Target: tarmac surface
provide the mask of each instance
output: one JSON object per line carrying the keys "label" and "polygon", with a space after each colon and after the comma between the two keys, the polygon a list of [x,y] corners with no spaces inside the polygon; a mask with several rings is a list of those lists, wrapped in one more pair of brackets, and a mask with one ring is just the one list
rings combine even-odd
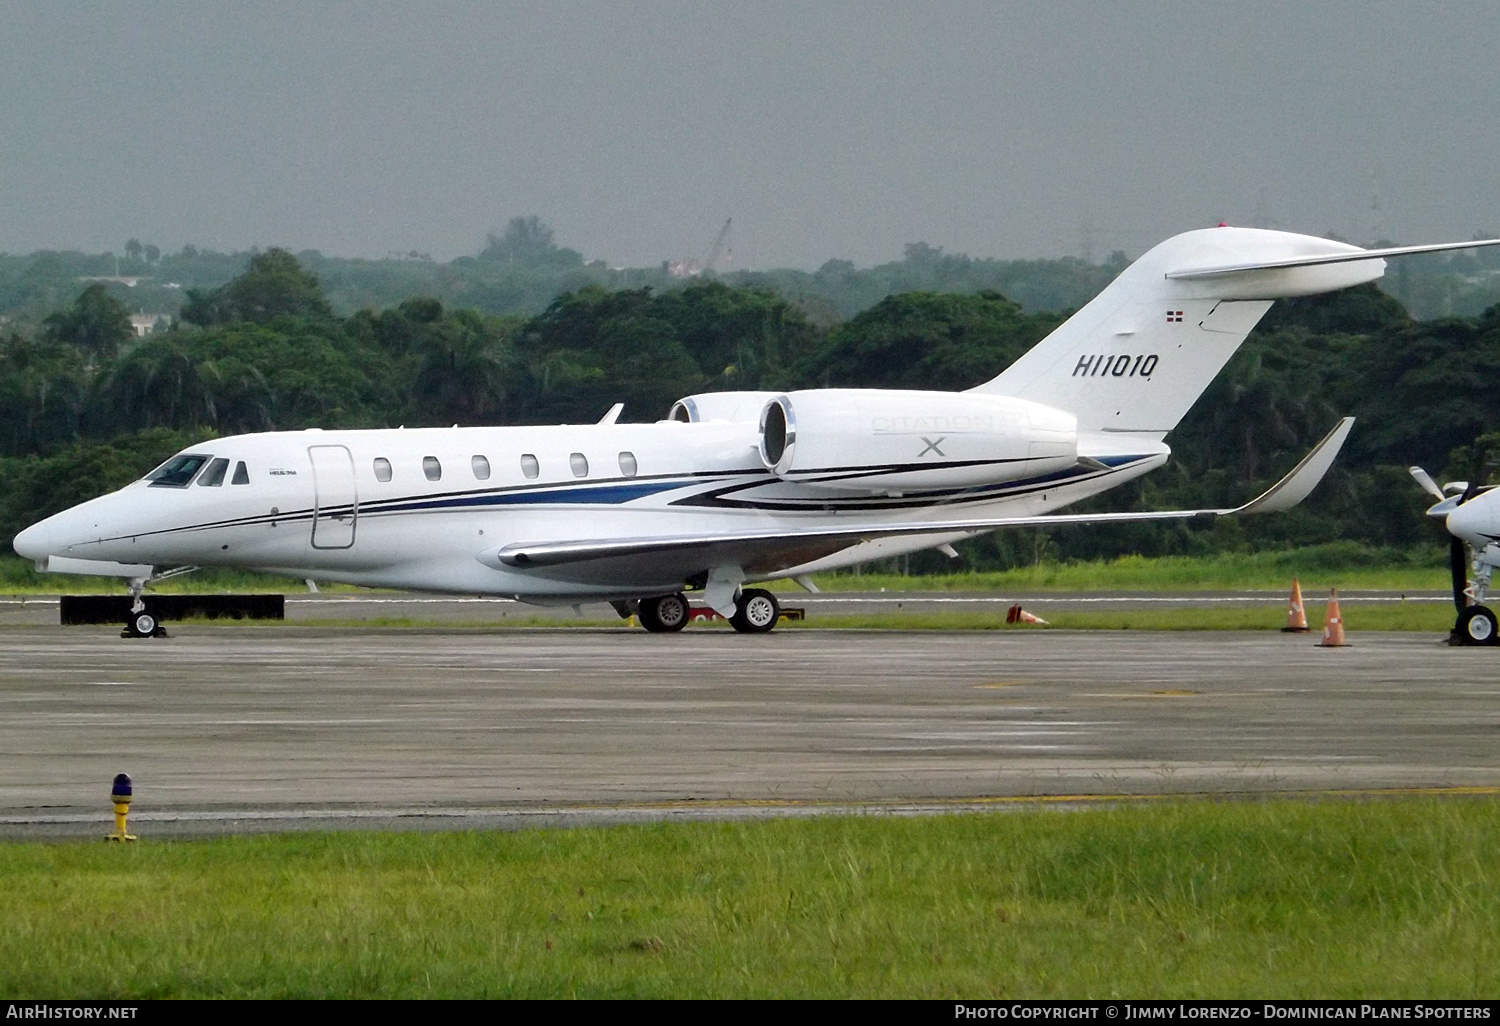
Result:
{"label": "tarmac surface", "polygon": [[187,625],[167,639],[126,641],[111,627],[6,626],[0,630],[0,837],[88,836],[109,828],[109,780],[123,770],[137,782],[131,829],[144,836],[344,827],[430,829],[614,822],[646,819],[814,814],[837,809],[899,813],[1123,796],[1436,790],[1500,794],[1500,650],[1448,648],[1434,635],[1355,633],[1348,649],[1318,649],[1314,636],[1256,632],[922,631],[784,630],[760,637],[702,628],[664,637],[626,628],[533,630]]}

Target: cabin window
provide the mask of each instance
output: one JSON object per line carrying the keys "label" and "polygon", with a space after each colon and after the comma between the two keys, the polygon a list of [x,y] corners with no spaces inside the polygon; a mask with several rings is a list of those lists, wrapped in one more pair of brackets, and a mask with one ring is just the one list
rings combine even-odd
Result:
{"label": "cabin window", "polygon": [[378,457],[373,459],[373,468],[376,479],[380,482],[388,482],[392,480],[392,467],[390,461],[386,458]]}
{"label": "cabin window", "polygon": [[622,475],[628,478],[636,476],[638,472],[638,466],[636,458],[633,453],[627,451],[623,451],[618,454],[619,467]]}
{"label": "cabin window", "polygon": [[246,463],[243,461],[238,461],[231,482],[232,485],[245,485],[249,483],[249,477]]}
{"label": "cabin window", "polygon": [[211,459],[206,455],[179,455],[173,457],[148,475],[146,479],[154,487],[186,487],[201,467]]}
{"label": "cabin window", "polygon": [[422,461],[424,474],[429,481],[437,481],[441,479],[442,473],[441,465],[438,459],[434,456],[425,456]]}
{"label": "cabin window", "polygon": [[485,456],[476,454],[471,457],[471,465],[473,473],[476,479],[481,481],[489,479],[491,472],[489,461]]}
{"label": "cabin window", "polygon": [[581,453],[576,452],[571,454],[569,459],[572,472],[575,477],[582,478],[588,476],[589,468],[587,458]]}
{"label": "cabin window", "polygon": [[222,485],[228,468],[229,460],[225,458],[217,458],[212,461],[199,479],[198,484],[204,487],[218,487]]}
{"label": "cabin window", "polygon": [[523,474],[527,479],[536,479],[539,475],[539,463],[536,456],[532,454],[523,454],[520,458],[520,463]]}

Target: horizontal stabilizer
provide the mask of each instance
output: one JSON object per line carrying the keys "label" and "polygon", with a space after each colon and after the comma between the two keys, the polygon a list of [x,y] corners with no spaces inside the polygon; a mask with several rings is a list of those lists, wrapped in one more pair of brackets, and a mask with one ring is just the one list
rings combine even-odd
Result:
{"label": "horizontal stabilizer", "polygon": [[1174,280],[1206,280],[1225,277],[1248,272],[1342,263],[1424,253],[1486,247],[1500,244],[1500,239],[1397,247],[1369,250],[1361,250],[1290,258],[1261,262],[1186,269],[1166,272],[1166,278]]}
{"label": "horizontal stabilizer", "polygon": [[1051,514],[1023,517],[855,525],[826,528],[766,529],[736,533],[694,534],[617,539],[517,542],[480,552],[475,558],[491,568],[530,570],[606,561],[658,568],[665,565],[681,569],[684,578],[712,566],[740,566],[750,575],[771,576],[862,542],[891,537],[930,535],[975,535],[1006,527],[1045,527],[1087,524],[1178,520],[1281,511],[1296,505],[1322,480],[1347,437],[1355,418],[1343,418],[1295,468],[1263,494],[1238,508],[1080,514]]}

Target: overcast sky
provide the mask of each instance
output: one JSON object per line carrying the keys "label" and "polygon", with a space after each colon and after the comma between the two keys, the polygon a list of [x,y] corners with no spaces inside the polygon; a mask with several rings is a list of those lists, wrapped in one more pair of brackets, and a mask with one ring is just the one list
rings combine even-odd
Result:
{"label": "overcast sky", "polygon": [[1500,226],[1500,3],[1322,2],[809,2],[256,3],[72,3],[61,0],[0,0],[0,252],[58,248],[119,251],[131,235],[172,252],[186,243],[223,250],[276,245],[353,257],[416,249],[443,259],[474,252],[511,216],[537,214],[555,228],[558,242],[619,265],[701,256],[726,218],[733,217],[735,267],[814,266],[837,256],[865,265],[899,258],[903,244],[918,240],[975,256],[1048,257],[1124,249],[1132,256],[1176,231],[1226,221],[1405,243],[1459,239]]}

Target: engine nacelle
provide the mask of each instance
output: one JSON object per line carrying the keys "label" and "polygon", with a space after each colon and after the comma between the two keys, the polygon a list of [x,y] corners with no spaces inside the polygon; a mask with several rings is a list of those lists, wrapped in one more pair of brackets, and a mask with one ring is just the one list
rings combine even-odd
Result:
{"label": "engine nacelle", "polygon": [[780,393],[763,391],[726,391],[697,394],[679,399],[668,414],[668,420],[690,423],[713,421],[723,421],[756,424],[766,403]]}
{"label": "engine nacelle", "polygon": [[763,465],[782,479],[843,491],[889,491],[972,487],[1034,477],[1068,469],[1077,463],[1077,423],[1075,415],[1023,399],[976,393],[866,389],[817,389],[778,394],[765,403],[760,413],[759,444]]}

